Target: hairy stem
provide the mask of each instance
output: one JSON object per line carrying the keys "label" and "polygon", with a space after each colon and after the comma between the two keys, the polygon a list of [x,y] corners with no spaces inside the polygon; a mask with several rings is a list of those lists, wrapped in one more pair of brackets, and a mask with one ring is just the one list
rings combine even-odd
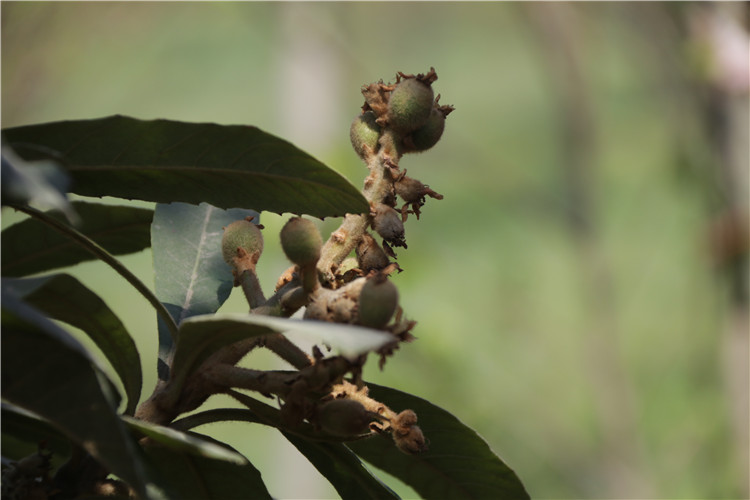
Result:
{"label": "hairy stem", "polygon": [[263,292],[256,274],[254,270],[247,269],[242,272],[238,278],[240,285],[252,312],[256,308],[265,304],[266,302]]}
{"label": "hairy stem", "polygon": [[264,337],[263,346],[267,348],[292,365],[295,369],[302,369],[311,366],[313,362],[309,356],[281,333],[277,333]]}
{"label": "hairy stem", "polygon": [[[329,284],[335,282],[335,271],[341,263],[351,252],[359,242],[372,221],[372,215],[368,214],[347,214],[342,224],[330,237],[323,246],[321,250],[321,257],[318,263],[317,268],[323,279]],[[362,193],[371,205],[371,206],[382,202],[391,195],[394,180],[391,174],[392,168],[397,168],[398,156],[391,145],[395,142],[390,131],[385,131],[380,141],[383,145],[377,154],[370,157],[367,161],[367,166],[370,172],[364,183]]]}

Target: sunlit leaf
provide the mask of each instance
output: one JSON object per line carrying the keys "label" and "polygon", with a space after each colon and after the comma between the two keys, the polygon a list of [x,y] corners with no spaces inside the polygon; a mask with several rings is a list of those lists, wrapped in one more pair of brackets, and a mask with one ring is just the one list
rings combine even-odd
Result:
{"label": "sunlit leaf", "polygon": [[179,391],[186,378],[196,369],[212,354],[221,348],[244,339],[266,335],[278,332],[267,326],[247,321],[248,314],[226,314],[222,314],[194,316],[183,321],[180,325],[178,338],[175,348],[170,377],[172,391]]}
{"label": "sunlit leaf", "polygon": [[[72,265],[97,258],[73,240],[64,236],[35,219],[29,218],[5,229],[2,233],[2,243],[1,268],[3,276],[23,276]],[[132,253],[142,250],[150,245],[150,227],[153,216],[153,210],[133,207],[109,205],[76,201],[71,204],[80,219],[76,229],[100,245],[112,254],[117,255]],[[51,216],[60,217],[58,213],[52,211]]]}
{"label": "sunlit leaf", "polygon": [[[258,213],[250,210],[240,209],[223,210],[204,203],[196,206],[184,203],[158,204],[155,210],[151,233],[155,279],[155,292],[178,326],[187,317],[216,312],[229,296],[233,285],[233,277],[229,266],[224,262],[221,250],[222,228],[232,222],[250,216],[254,217],[255,222],[259,221]],[[160,357],[163,361],[172,344],[172,337],[163,322],[159,319]],[[167,379],[166,364],[160,364],[161,378]]]}
{"label": "sunlit leaf", "polygon": [[303,338],[309,341],[326,343],[339,355],[352,359],[393,342],[393,336],[388,333],[362,327],[307,320],[290,319],[251,314],[233,313],[220,313],[222,314],[194,316],[185,320],[181,323],[173,361],[172,386],[175,391],[181,386],[187,376],[212,354],[222,347],[247,338],[276,333],[282,333],[292,338]]}
{"label": "sunlit leaf", "polygon": [[74,277],[64,274],[36,278],[20,279],[4,279],[4,286],[51,318],[62,321],[83,331],[95,342],[120,377],[128,399],[126,409],[127,413],[132,414],[139,400],[142,383],[140,359],[135,343],[120,320],[108,306],[95,294]]}
{"label": "sunlit leaf", "polygon": [[348,443],[348,447],[368,462],[394,476],[410,486],[424,498],[447,499],[522,499],[530,497],[516,474],[493,452],[481,437],[451,414],[421,398],[393,389],[368,383],[370,397],[386,404],[395,411],[413,409],[418,416],[418,424],[429,441],[429,450],[418,455],[408,455],[398,450],[389,436],[380,436]]}
{"label": "sunlit leaf", "polygon": [[123,116],[113,116],[100,119],[56,122],[4,129],[5,138],[18,154],[28,160],[52,158],[60,162],[73,178],[72,192],[89,196],[111,196],[167,203],[177,201],[197,204],[203,202],[222,208],[252,208],[259,211],[286,212],[324,217],[366,212],[369,206],[361,193],[342,176],[290,143],[251,126],[180,122],[167,120],[145,121]]}

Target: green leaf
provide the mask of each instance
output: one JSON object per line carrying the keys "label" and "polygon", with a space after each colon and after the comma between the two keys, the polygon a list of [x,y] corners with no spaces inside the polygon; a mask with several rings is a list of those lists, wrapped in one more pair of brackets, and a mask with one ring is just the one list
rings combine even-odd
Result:
{"label": "green leaf", "polygon": [[[75,242],[37,220],[30,218],[7,228],[2,232],[2,247],[1,264],[3,276],[23,276],[72,265],[82,262],[95,259],[94,255]],[[132,253],[148,248],[150,244],[150,227],[153,216],[153,210],[132,207],[107,205],[79,201],[71,203],[80,220],[80,225],[76,228],[111,253],[117,255]],[[58,213],[52,212],[51,215],[59,217]]]}
{"label": "green leaf", "polygon": [[72,450],[70,442],[63,434],[47,422],[33,414],[8,403],[2,403],[2,415],[0,419],[2,423],[2,456],[14,460],[18,460],[38,451],[40,444],[43,444],[44,449],[52,452],[52,463],[54,468],[60,466],[70,454]]}
{"label": "green leaf", "polygon": [[281,426],[281,417],[277,409],[239,392],[232,391],[231,395],[249,409],[222,409],[210,410],[189,416],[175,423],[176,425],[189,427],[222,421],[242,421],[254,423],[260,423],[278,428],[282,433],[316,468],[324,476],[328,479],[343,499],[353,499],[358,500],[363,498],[382,499],[394,499],[399,497],[376,477],[370,473],[355,454],[340,442],[341,438],[315,431],[309,423],[303,423],[292,430],[283,430]]}
{"label": "green leaf", "polygon": [[105,392],[108,385],[101,382],[105,377],[97,368],[85,349],[69,334],[29,306],[22,303],[8,293],[2,293],[2,394],[4,399],[20,407],[33,412],[46,419],[72,440],[90,453],[112,472],[130,484],[137,492],[146,497],[146,480],[144,471],[136,458],[135,446],[116,413],[112,396]]}
{"label": "green leaf", "polygon": [[348,447],[368,462],[394,476],[410,486],[424,498],[453,499],[522,499],[530,497],[516,474],[495,454],[477,433],[459,421],[455,416],[423,399],[397,390],[368,383],[370,397],[386,404],[395,411],[410,409],[415,411],[419,419],[418,423],[429,443],[429,450],[417,455],[408,455],[398,450],[390,437],[380,435],[369,439],[348,443]]}
{"label": "green leaf", "polygon": [[5,279],[4,284],[8,290],[54,319],[62,321],[81,330],[89,336],[101,350],[121,379],[127,398],[126,413],[133,414],[138,403],[142,385],[142,377],[139,353],[133,340],[123,324],[110,308],[96,295],[75,278],[65,273],[37,278],[23,279]]}
{"label": "green leaf", "polygon": [[74,181],[72,192],[89,196],[110,196],[167,203],[177,201],[197,204],[203,202],[222,208],[251,208],[258,211],[287,212],[323,217],[365,212],[370,208],[361,193],[344,178],[290,143],[251,126],[204,123],[189,123],[166,120],[145,121],[123,116],[113,116],[100,119],[56,122],[6,129],[4,133],[7,141],[26,160],[52,158],[64,164]]}
{"label": "green leaf", "polygon": [[222,347],[247,338],[281,332],[291,340],[303,338],[310,341],[326,343],[340,355],[352,359],[393,342],[393,336],[388,333],[372,329],[355,326],[308,320],[300,320],[241,313],[225,313],[221,314],[195,316],[185,320],[181,323],[173,361],[172,390],[178,391],[186,377],[196,369],[212,354]]}
{"label": "green leaf", "polygon": [[[259,471],[243,457],[241,464],[187,450],[183,445],[175,446],[160,438],[145,445],[144,450],[151,464],[150,473],[166,491],[169,496],[174,499],[208,500],[242,498],[263,499],[272,498],[263,482]],[[208,437],[193,434],[193,440],[201,439],[204,445],[210,442]],[[236,451],[225,451],[242,457]],[[214,441],[212,446],[219,447],[218,442]]]}
{"label": "green leaf", "polygon": [[133,430],[141,436],[146,436],[159,443],[175,451],[212,459],[222,460],[236,464],[243,464],[248,461],[240,454],[206,440],[198,438],[190,434],[123,415],[122,420]]}
{"label": "green leaf", "polygon": [[370,472],[353,452],[341,443],[319,442],[307,440],[286,432],[281,432],[313,465],[334,487],[343,500],[378,499],[396,499],[401,498]]}
{"label": "green leaf", "polygon": [[175,348],[170,378],[171,382],[170,387],[174,394],[178,394],[186,378],[196,369],[212,354],[223,347],[248,338],[266,335],[277,331],[267,326],[245,321],[249,314],[218,314],[194,316],[185,320],[180,324],[178,339]]}
{"label": "green leaf", "polygon": [[[233,285],[233,278],[230,268],[223,260],[221,246],[223,227],[236,220],[251,216],[259,221],[259,213],[250,210],[240,209],[223,210],[204,203],[197,206],[183,203],[158,204],[155,211],[151,232],[155,278],[155,292],[178,326],[187,317],[216,312],[229,296]],[[160,360],[164,360],[172,344],[172,338],[164,323],[159,320]],[[160,364],[160,372],[166,372],[167,364]],[[167,379],[167,373],[162,373],[161,378]]]}

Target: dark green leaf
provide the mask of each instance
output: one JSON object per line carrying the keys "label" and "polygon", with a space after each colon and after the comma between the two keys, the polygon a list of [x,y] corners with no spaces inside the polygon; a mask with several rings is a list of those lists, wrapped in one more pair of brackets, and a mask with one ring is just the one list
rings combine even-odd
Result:
{"label": "dark green leaf", "polygon": [[240,454],[223,446],[218,445],[214,443],[174,429],[150,423],[130,417],[122,416],[123,420],[128,426],[142,437],[147,436],[154,442],[158,443],[177,452],[190,454],[195,456],[227,461],[236,464],[243,464],[248,461]]}
{"label": "dark green leaf", "polygon": [[52,451],[52,461],[53,467],[59,467],[71,453],[70,441],[59,431],[47,422],[22,409],[6,403],[2,403],[2,415],[0,419],[2,426],[2,456],[14,460],[18,460],[38,451],[40,444],[47,450]]}
{"label": "dark green leaf", "polygon": [[370,463],[396,477],[410,486],[424,498],[451,499],[522,499],[530,497],[516,474],[498,457],[494,454],[485,441],[474,431],[459,421],[455,416],[423,399],[392,389],[367,383],[371,397],[386,404],[395,411],[410,409],[415,411],[419,419],[419,425],[429,442],[429,450],[417,455],[408,455],[398,450],[391,439],[385,435],[346,444],[356,453]]}
{"label": "dark green leaf", "polygon": [[[71,239],[64,236],[31,217],[5,229],[2,233],[2,249],[1,264],[3,276],[23,276],[71,265],[97,258]],[[132,253],[142,250],[150,245],[150,227],[153,216],[153,210],[133,207],[106,205],[79,201],[71,203],[80,220],[80,225],[76,228],[111,253],[117,255]]]}
{"label": "dark green leaf", "polygon": [[73,178],[72,192],[90,196],[112,196],[166,203],[179,201],[196,204],[203,202],[222,208],[251,208],[259,211],[288,212],[323,217],[366,212],[369,206],[361,193],[345,179],[308,154],[285,141],[251,126],[237,125],[224,126],[210,123],[189,123],[165,120],[145,121],[122,116],[114,116],[101,119],[57,122],[13,128],[4,130],[5,137],[18,154],[29,160],[52,157],[63,164]]}
{"label": "dark green leaf", "polygon": [[[180,448],[174,448],[164,443],[152,441],[143,447],[151,465],[150,473],[166,491],[172,499],[210,500],[244,498],[253,499],[267,499],[271,498],[258,470],[246,460],[240,464],[192,453]],[[194,439],[202,438],[208,442],[208,438],[194,434]]]}
{"label": "dark green leaf", "polygon": [[104,466],[127,482],[140,494],[145,496],[146,481],[144,472],[136,456],[135,446],[115,410],[113,397],[104,393],[109,385],[100,383],[104,377],[84,348],[73,337],[29,306],[22,303],[6,292],[2,295],[2,396],[9,402],[33,412],[49,421],[71,439],[98,459]]}
{"label": "dark green leaf", "polygon": [[315,431],[309,423],[303,423],[292,431],[280,429],[281,418],[278,410],[249,396],[233,391],[231,395],[250,409],[220,409],[207,411],[187,417],[175,424],[181,427],[184,425],[193,426],[222,421],[242,421],[263,424],[279,428],[282,433],[316,468],[324,476],[328,479],[343,499],[352,499],[375,498],[390,499],[399,498],[396,494],[369,472],[355,454],[341,443],[338,438]]}
{"label": "dark green leaf", "polygon": [[95,342],[120,377],[127,396],[126,413],[133,414],[140,397],[142,382],[140,359],[135,343],[120,320],[108,306],[96,295],[75,278],[64,273],[36,278],[22,279],[4,279],[4,285],[9,290],[53,319],[62,321],[83,331]]}
{"label": "dark green leaf", "polygon": [[401,498],[377,478],[369,472],[356,455],[342,443],[319,442],[307,440],[286,432],[281,432],[315,467],[329,481],[344,500],[377,499],[396,499]]}
{"label": "dark green leaf", "polygon": [[[221,246],[223,227],[234,221],[253,215],[255,221],[259,221],[259,213],[243,209],[223,210],[204,203],[197,206],[183,203],[157,204],[151,231],[155,279],[155,292],[178,326],[187,317],[216,312],[229,296],[233,285],[233,278],[230,267],[223,260]],[[172,344],[172,337],[163,322],[159,320],[160,359],[164,359]]]}

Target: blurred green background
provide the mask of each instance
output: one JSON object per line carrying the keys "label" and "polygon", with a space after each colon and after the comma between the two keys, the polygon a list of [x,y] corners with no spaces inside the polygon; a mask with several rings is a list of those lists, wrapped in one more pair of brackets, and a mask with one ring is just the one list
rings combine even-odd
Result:
{"label": "blurred green background", "polygon": [[[447,409],[476,430],[517,473],[534,498],[748,498],[748,363],[747,256],[748,4],[652,3],[554,4],[540,3],[95,3],[2,2],[2,127],[121,114],[137,117],[252,124],[295,143],[360,186],[366,171],[348,143],[348,127],[362,104],[360,85],[436,68],[441,103],[456,105],[441,142],[431,152],[403,157],[401,167],[446,197],[426,202],[421,219],[410,218],[406,228],[409,249],[398,251],[402,272],[395,277],[407,316],[418,321],[415,343],[403,346],[380,373],[373,361],[365,367],[365,378],[422,396]],[[331,498],[337,494],[276,430],[228,424],[199,429],[236,446],[260,469],[273,495],[280,498]],[[135,337],[142,356],[148,395],[155,382],[156,320],[147,303],[108,267],[94,263],[77,266],[73,274],[104,297]],[[268,290],[287,265],[275,236],[287,217],[263,213],[267,247],[258,269]],[[146,283],[153,284],[150,252],[122,258]],[[265,368],[279,366],[271,356],[253,353],[244,363]],[[223,310],[244,311],[241,295],[235,292]],[[326,236],[340,221],[328,219],[320,225]],[[407,498],[414,493],[394,480],[396,490]],[[3,211],[4,228],[20,216]]]}

